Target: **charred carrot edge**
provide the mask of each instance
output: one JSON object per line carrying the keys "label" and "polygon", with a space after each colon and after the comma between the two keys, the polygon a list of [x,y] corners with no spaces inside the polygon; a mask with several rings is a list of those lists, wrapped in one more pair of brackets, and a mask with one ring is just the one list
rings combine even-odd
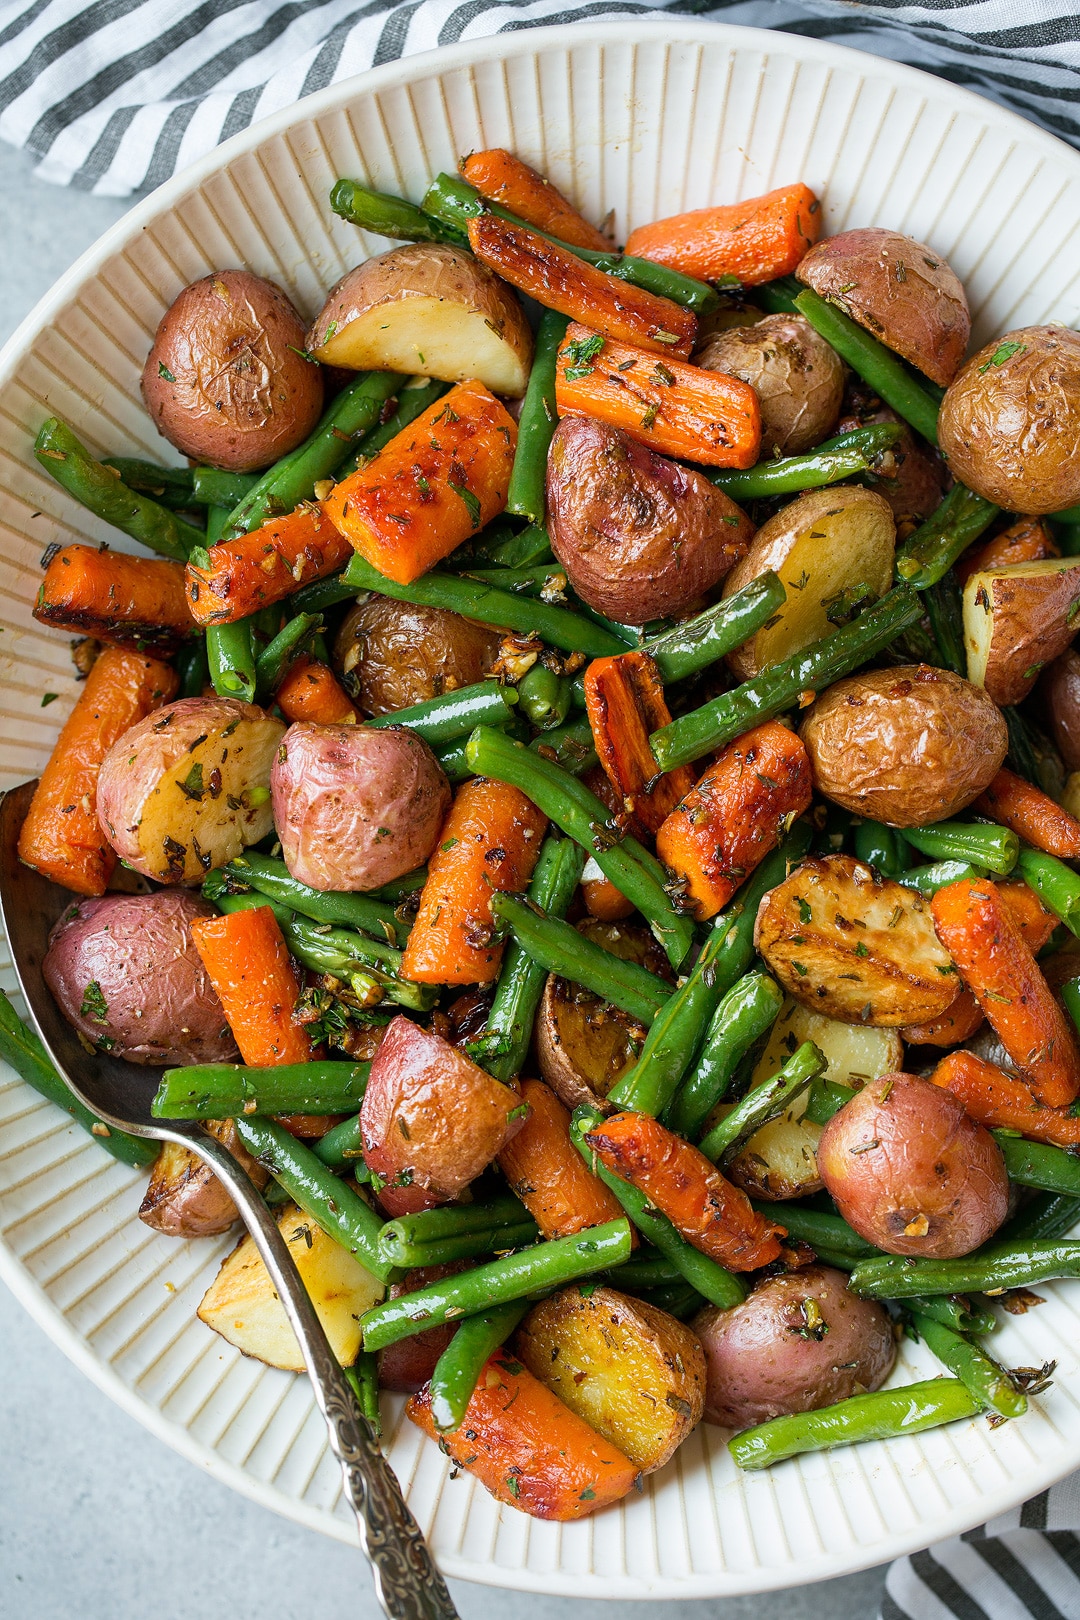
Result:
{"label": "charred carrot edge", "polygon": [[337,485],[323,506],[331,521],[374,568],[400,585],[410,584],[504,510],[517,442],[517,426],[504,407],[481,382],[473,380],[458,384],[392,439],[376,457]]}
{"label": "charred carrot edge", "polygon": [[1010,1056],[1041,1102],[1052,1108],[1069,1106],[1080,1092],[1080,1054],[1065,1018],[995,885],[987,879],[965,879],[939,889],[931,899],[933,921],[939,937]]}
{"label": "charred carrot edge", "polygon": [[786,1229],[755,1212],[744,1192],[731,1184],[697,1148],[680,1138],[647,1114],[626,1111],[614,1114],[586,1134],[587,1143],[609,1170],[635,1185],[663,1213],[690,1244],[732,1271],[749,1271],[778,1259]]}
{"label": "charred carrot edge", "polygon": [[1063,1110],[1048,1108],[1037,1100],[1031,1088],[993,1064],[979,1058],[973,1053],[959,1051],[951,1053],[940,1061],[930,1076],[934,1083],[951,1091],[963,1104],[968,1114],[986,1127],[1020,1131],[1023,1136],[1066,1148],[1080,1146],[1080,1119]]}
{"label": "charred carrot edge", "polygon": [[623,1209],[611,1191],[588,1168],[570,1139],[570,1113],[547,1085],[537,1079],[522,1080],[521,1095],[531,1110],[522,1127],[498,1155],[498,1163],[511,1187],[534,1218],[545,1240],[567,1236],[621,1217]]}
{"label": "charred carrot edge", "polygon": [[1036,517],[1021,517],[1008,528],[981,546],[963,555],[953,567],[959,583],[962,587],[972,574],[983,570],[1059,557],[1060,551],[1044,521]]}
{"label": "charred carrot edge", "polygon": [[630,916],[636,908],[606,877],[583,879],[581,885],[582,897],[586,908],[590,915],[601,921],[618,921]]}
{"label": "charred carrot edge", "polygon": [[300,991],[297,976],[281,930],[269,905],[193,922],[191,933],[208,975],[220,999],[245,1064],[264,1067],[309,1061],[313,1053],[307,1030],[291,1021]]}
{"label": "charred carrot edge", "polygon": [[49,561],[34,607],[34,617],[43,624],[95,638],[109,644],[152,653],[169,654],[198,632],[186,602],[183,564],[164,559],[144,558],[74,543],[61,548]]}
{"label": "charred carrot edge", "polygon": [[1080,858],[1080,822],[1037,787],[1003,767],[976,802],[974,808],[1013,831],[1027,842],[1048,853],[1066,860]]}
{"label": "charred carrot edge", "polygon": [[631,651],[621,655],[594,659],[584,675],[586,709],[600,762],[623,807],[654,833],[695,783],[693,768],[684,766],[658,776],[656,763],[649,744],[649,735],[671,720],[655,664],[649,655],[641,651]]}
{"label": "charred carrot edge", "polygon": [[1033,889],[1021,879],[996,879],[996,886],[1009,914],[1032,953],[1036,954],[1047,944],[1058,925],[1059,919],[1047,909]]}
{"label": "charred carrot edge", "polygon": [[717,915],[746,877],[777,844],[792,820],[808,808],[812,793],[812,773],[809,759],[800,737],[777,721],[768,721],[729,743],[657,831],[657,856],[685,883],[685,894],[700,920]]}
{"label": "charred carrot edge", "polygon": [[306,653],[295,660],[276,691],[275,702],[288,722],[309,721],[326,725],[356,723],[358,717],[356,708],[328,666],[312,659]]}
{"label": "charred carrot edge", "polygon": [[624,1497],[638,1481],[638,1470],[628,1459],[575,1414],[525,1368],[503,1351],[497,1351],[482,1369],[459,1429],[448,1434],[437,1434],[432,1416],[430,1383],[410,1399],[405,1408],[410,1419],[451,1457],[455,1464],[474,1475],[500,1501],[540,1519],[567,1521],[582,1518]]}
{"label": "charred carrot edge", "polygon": [[571,324],[556,360],[556,400],[559,416],[579,414],[603,420],[660,452],[705,465],[727,468],[748,468],[757,462],[761,440],[760,408],[755,390],[739,378],[693,366],[672,357],[662,359],[643,348],[606,337],[582,324]]}
{"label": "charred carrot edge", "polygon": [[119,648],[106,648],[95,661],[73,711],[61,731],[49,761],[41,775],[19,837],[19,859],[57,883],[87,897],[104,894],[117,860],[100,826],[96,811],[96,787],[101,764],[114,742],[133,725],[176,694],[176,671],[158,660]]}
{"label": "charred carrot edge", "polygon": [[921,1044],[951,1047],[971,1038],[983,1026],[984,1018],[982,1010],[970,991],[964,989],[942,1016],[920,1025],[906,1026],[899,1031],[906,1044]]}
{"label": "charred carrot edge", "polygon": [[595,227],[586,221],[554,185],[529,165],[505,149],[496,148],[469,154],[460,164],[461,174],[485,198],[500,205],[526,222],[564,242],[593,251],[610,252],[613,244]]}
{"label": "charred carrot edge", "polygon": [[468,221],[469,242],[474,254],[506,280],[545,306],[608,336],[659,354],[688,358],[698,329],[695,315],[671,301],[612,276],[578,259],[572,252],[524,228],[514,226],[488,213]]}
{"label": "charred carrot edge", "polygon": [[484,777],[466,782],[456,794],[436,852],[430,860],[417,914],[403,953],[400,974],[405,980],[435,984],[480,984],[493,982],[498,977],[504,946],[496,937],[490,898],[497,892],[523,892],[539,854],[547,819],[516,787]]}
{"label": "charred carrot edge", "polygon": [[273,519],[252,532],[210,547],[206,567],[189,562],[186,569],[187,598],[191,615],[200,625],[224,624],[242,619],[283,599],[301,586],[339,569],[351,556],[351,546],[324,510],[313,502],[304,502],[290,514]]}
{"label": "charred carrot edge", "polygon": [[625,247],[628,254],[648,258],[705,281],[733,280],[745,286],[757,285],[791,273],[820,235],[822,216],[818,199],[805,184],[795,184],[734,204],[695,210],[646,225],[633,231]]}

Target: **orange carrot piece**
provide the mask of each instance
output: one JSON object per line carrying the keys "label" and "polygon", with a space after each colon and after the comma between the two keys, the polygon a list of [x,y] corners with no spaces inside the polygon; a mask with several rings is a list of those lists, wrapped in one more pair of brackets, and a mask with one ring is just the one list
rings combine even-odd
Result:
{"label": "orange carrot piece", "polygon": [[660,775],[648,740],[651,733],[670,722],[671,717],[653,659],[641,650],[595,659],[588,666],[584,679],[586,706],[597,754],[623,808],[654,833],[693,785],[696,779],[694,770],[686,765]]}
{"label": "orange carrot piece", "polygon": [[662,360],[648,350],[607,338],[595,353],[586,346],[600,335],[582,325],[572,323],[557,356],[556,402],[559,415],[587,415],[619,428],[657,451],[704,465],[739,468],[751,467],[758,459],[761,439],[760,408],[755,390],[740,379],[718,371],[705,370],[670,357]]}
{"label": "orange carrot piece", "polygon": [[786,1229],[756,1213],[742,1190],[732,1185],[698,1149],[670,1131],[649,1115],[625,1110],[610,1116],[586,1134],[586,1140],[606,1167],[644,1192],[654,1206],[663,1212],[688,1242],[730,1270],[747,1271],[766,1265],[779,1257]]}
{"label": "orange carrot piece", "polygon": [[607,877],[583,878],[581,885],[582,898],[589,914],[599,920],[615,922],[630,916],[635,909],[634,904],[624,896]]}
{"label": "orange carrot piece", "polygon": [[183,565],[162,558],[143,558],[86,545],[74,544],[62,547],[49,561],[34,607],[34,617],[43,624],[139,651],[168,655],[198,632],[186,602]]}
{"label": "orange carrot piece", "polygon": [[195,921],[191,926],[192,937],[233,1032],[244,1063],[253,1066],[272,1066],[310,1061],[313,1049],[306,1028],[291,1021],[300,992],[296,972],[278,923],[270,906]]}
{"label": "orange carrot piece", "polygon": [[469,154],[459,166],[464,177],[486,199],[499,205],[531,225],[569,244],[597,252],[612,252],[612,243],[595,227],[585,220],[553,184],[529,165],[505,149],[497,148]]}
{"label": "orange carrot piece", "polygon": [[1006,768],[1002,768],[984,792],[975,802],[973,808],[1008,828],[1037,848],[1065,860],[1080,859],[1080,822],[1041,790]]}
{"label": "orange carrot piece", "polygon": [[1018,519],[1006,529],[979,547],[962,555],[954,566],[954,571],[961,586],[976,572],[1026,562],[1045,560],[1059,556],[1060,552],[1044,520],[1036,517],[1025,516]]}
{"label": "orange carrot piece", "polygon": [[547,1085],[537,1079],[522,1080],[520,1093],[532,1110],[519,1131],[501,1151],[497,1161],[512,1190],[535,1218],[544,1239],[562,1238],[621,1217],[623,1210],[612,1192],[588,1168],[570,1139],[570,1113]]}
{"label": "orange carrot piece", "polygon": [[568,248],[558,247],[532,231],[512,225],[487,213],[468,222],[469,243],[475,255],[503,278],[545,306],[606,335],[658,354],[689,358],[697,328],[696,316],[672,301],[627,283],[578,259]]}
{"label": "orange carrot piece", "polygon": [[1080,1119],[1063,1109],[1048,1108],[1037,1100],[1030,1087],[1001,1069],[969,1052],[956,1051],[942,1059],[930,1075],[934,1083],[953,1092],[971,1116],[986,1127],[1020,1131],[1023,1136],[1066,1148],[1080,1147]]}
{"label": "orange carrot piece", "polygon": [[970,991],[964,989],[945,1012],[937,1018],[919,1025],[907,1026],[899,1031],[905,1043],[951,1047],[969,1039],[980,1029],[984,1022],[984,1016],[981,1008]]}
{"label": "orange carrot piece", "polygon": [[323,505],[331,521],[371,565],[399,584],[410,584],[499,514],[505,507],[517,439],[517,424],[483,384],[475,380],[458,384],[393,439],[373,460],[338,484]]}
{"label": "orange carrot piece", "polygon": [[19,859],[59,885],[86,896],[103,895],[116,865],[116,857],[99,823],[95,805],[98,774],[105,755],[123,733],[176,694],[176,671],[158,660],[125,649],[107,648],[97,658],[40,778],[19,837]]}
{"label": "orange carrot piece", "polygon": [[274,700],[288,722],[304,720],[324,724],[355,724],[358,718],[356,708],[329,667],[302,654],[291,665],[277,689]]}
{"label": "orange carrot piece", "polygon": [[716,760],[664,822],[657,834],[657,856],[685,882],[685,892],[700,920],[716,915],[750,872],[774,848],[791,821],[810,806],[813,775],[806,751],[798,736],[778,721],[770,721],[745,733],[722,750]]}
{"label": "orange carrot piece", "polygon": [[406,1414],[429,1438],[436,1439],[455,1464],[474,1475],[497,1500],[537,1518],[567,1522],[582,1518],[621,1499],[636,1485],[639,1475],[636,1466],[574,1413],[524,1367],[502,1351],[495,1352],[481,1372],[459,1429],[449,1434],[437,1434],[431,1412],[430,1384],[407,1401]]}
{"label": "orange carrot piece", "polygon": [[400,976],[414,982],[438,984],[486,984],[497,979],[504,951],[503,943],[495,941],[491,899],[495,892],[520,893],[526,886],[538,857],[547,818],[515,786],[475,777],[457,791],[436,852],[430,860],[417,914],[403,953]]}
{"label": "orange carrot piece", "polygon": [[800,182],[739,203],[695,210],[640,227],[631,233],[626,245],[627,254],[648,258],[706,282],[732,277],[744,286],[754,286],[791,273],[818,238],[822,220],[820,205],[812,190]]}
{"label": "orange carrot piece", "polygon": [[1051,1108],[1070,1105],[1080,1092],[1080,1053],[1068,1024],[995,884],[985,879],[965,879],[937,890],[930,905],[936,931],[1009,1055],[1041,1101]]}
{"label": "orange carrot piece", "polygon": [[1031,952],[1035,955],[1047,944],[1058,926],[1058,918],[1045,907],[1033,889],[1021,879],[996,879],[996,886],[1009,914]]}
{"label": "orange carrot piece", "polygon": [[237,621],[281,600],[303,585],[337,570],[348,560],[352,548],[325,511],[313,502],[304,502],[289,514],[275,518],[250,533],[209,547],[209,565],[204,568],[189,562],[185,571],[190,614],[201,626]]}

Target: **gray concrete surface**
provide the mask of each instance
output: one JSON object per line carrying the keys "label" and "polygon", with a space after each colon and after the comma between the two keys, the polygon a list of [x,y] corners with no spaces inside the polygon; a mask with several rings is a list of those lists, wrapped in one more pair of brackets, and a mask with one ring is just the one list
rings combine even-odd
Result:
{"label": "gray concrete surface", "polygon": [[[379,1613],[359,1554],[287,1522],[231,1492],[164,1447],[84,1380],[0,1286],[0,1618],[16,1620],[177,1620],[183,1613],[214,1620],[375,1620]],[[0,145],[0,289],[0,339],[4,339],[62,271],[123,211],[124,204],[40,184],[22,155]],[[764,1597],[642,1606],[652,1620],[873,1620],[880,1596],[884,1571],[874,1571]],[[510,1608],[516,1620],[609,1620],[614,1611],[603,1603],[516,1595],[454,1582],[454,1595],[464,1620],[501,1620]]]}

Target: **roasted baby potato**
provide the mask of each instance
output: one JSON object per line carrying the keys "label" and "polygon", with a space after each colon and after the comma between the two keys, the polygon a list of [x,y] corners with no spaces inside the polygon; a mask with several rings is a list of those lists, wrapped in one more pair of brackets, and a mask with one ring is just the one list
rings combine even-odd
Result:
{"label": "roasted baby potato", "polygon": [[862,672],[837,682],[813,703],[801,728],[818,792],[850,812],[896,827],[915,827],[952,817],[979,796],[1000,769],[1008,749],[1008,732],[1000,710],[981,688],[946,670],[926,665],[910,665]]}
{"label": "roasted baby potato", "polygon": [[893,1366],[896,1350],[889,1313],[877,1302],[858,1298],[849,1291],[842,1273],[819,1264],[760,1282],[743,1303],[726,1311],[710,1304],[691,1323],[704,1349],[707,1371],[705,1421],[738,1431],[781,1415],[812,1410],[882,1386]]}
{"label": "roasted baby potato", "polygon": [[[146,1191],[138,1212],[140,1220],[159,1233],[184,1239],[217,1235],[229,1229],[239,1218],[239,1212],[230,1194],[208,1165],[190,1149],[177,1142],[164,1142],[154,1164]],[[205,1121],[205,1129],[226,1147],[258,1188],[264,1187],[269,1177],[269,1172],[247,1152],[237,1135],[234,1121]]]}
{"label": "roasted baby potato", "polygon": [[961,1102],[950,1092],[916,1076],[899,1072],[870,1082],[827,1123],[819,1143],[818,1163],[825,1186],[844,1219],[868,1242],[892,1254],[948,1259],[968,1254],[990,1238],[1006,1218],[1009,1206],[1009,1184],[1001,1151],[991,1135],[967,1115]]}
{"label": "roasted baby potato", "polygon": [[270,776],[274,821],[290,875],[316,889],[358,891],[375,888],[417,868],[431,855],[450,806],[450,784],[427,743],[405,726],[375,730],[353,725],[325,725],[304,721],[291,725],[276,751]]}
{"label": "roasted baby potato", "polygon": [[331,291],[308,336],[308,347],[319,361],[354,371],[368,369],[429,376],[454,383],[477,378],[495,393],[516,398],[525,392],[532,356],[532,335],[520,302],[507,285],[473,255],[448,245],[412,242],[365,261],[346,274]]}
{"label": "roasted baby potato", "polygon": [[1077,631],[1077,616],[1080,611],[1080,557],[1065,557],[1011,565],[973,573],[965,584],[963,596],[963,629],[969,679],[1002,707],[1018,704],[1030,694],[1043,667],[1068,649]]}
{"label": "roasted baby potato", "polygon": [[552,547],[574,590],[589,607],[619,623],[638,624],[682,613],[703,592],[712,588],[746,552],[754,529],[746,515],[705,477],[646,448],[620,430],[586,417],[565,417],[555,431],[548,457],[547,506]]}
{"label": "roasted baby potato", "polygon": [[920,894],[876,873],[870,867],[845,854],[809,859],[762,899],[756,923],[755,946],[788,993],[804,1005],[843,1022],[891,1028],[927,1021],[943,1014],[962,988],[952,961],[936,937],[929,905]]}
{"label": "roasted baby potato", "polygon": [[[898,540],[905,539],[936,510],[943,497],[944,467],[940,457],[904,425],[901,437],[893,448],[880,457],[873,471],[863,475],[867,486],[887,500],[896,522]],[[842,432],[859,426],[899,422],[897,415],[888,408],[882,408],[850,422],[841,422],[838,431]]]}
{"label": "roasted baby potato", "polygon": [[372,595],[357,603],[343,619],[334,644],[333,661],[346,690],[364,714],[372,717],[393,712],[485,679],[495,662],[500,644],[500,634],[453,612]]}
{"label": "roasted baby potato", "polygon": [[896,526],[887,501],[881,495],[855,484],[806,492],[776,514],[756,533],[745,556],[725,576],[723,594],[727,598],[769,570],[777,571],[788,597],[769,623],[730,655],[727,662],[742,681],[810,646],[851,617],[857,604],[876,600],[888,590],[892,581]]}
{"label": "roasted baby potato", "polygon": [[566,1287],[534,1307],[519,1327],[514,1350],[526,1367],[573,1411],[647,1474],[663,1466],[701,1419],[705,1390],[705,1355],[693,1331],[662,1310],[605,1286]]}
{"label": "roasted baby potato", "polygon": [[822,297],[837,305],[886,345],[943,387],[950,384],[962,363],[970,334],[970,319],[964,287],[942,256],[927,246],[897,232],[878,227],[862,227],[825,239],[812,247],[795,270],[796,277]]}
{"label": "roasted baby potato", "polygon": [[[246,1235],[224,1262],[197,1309],[200,1320],[243,1353],[269,1365],[295,1372],[305,1371],[305,1363],[286,1313],[252,1238]],[[338,1362],[347,1368],[354,1363],[361,1344],[360,1317],[383,1298],[385,1288],[346,1249],[329,1237],[293,1203],[279,1213],[278,1225]]]}
{"label": "roasted baby potato", "polygon": [[285,728],[259,708],[235,699],[211,696],[181,699],[147,716],[118,739],[102,762],[95,798],[101,827],[121,860],[144,876],[165,884],[194,884],[267,835],[273,825],[270,797],[270,769]]}
{"label": "roasted baby potato", "polygon": [[273,283],[242,269],[213,272],[182,291],[162,318],[142,374],[142,394],[154,423],[169,442],[191,459],[235,471],[250,471],[267,466],[303,442],[318,420],[324,396],[321,369],[305,356],[305,325],[285,293]]}
{"label": "roasted baby potato", "polygon": [[1042,679],[1041,690],[1054,741],[1066,770],[1072,774],[1080,770],[1080,654],[1071,648],[1050,664]]}
{"label": "roasted baby potato", "polygon": [[[439,1358],[456,1332],[457,1323],[448,1322],[411,1335],[384,1348],[378,1353],[378,1380],[380,1387],[397,1393],[414,1394],[429,1381]],[[387,1297],[393,1299],[459,1273],[467,1268],[468,1262],[455,1261],[446,1264],[414,1268],[407,1271],[401,1281],[391,1283]]]}
{"label": "roasted baby potato", "polygon": [[1012,512],[1039,515],[1067,508],[1080,500],[1080,335],[1064,326],[1035,326],[1018,329],[985,346],[969,360],[945,394],[938,418],[939,445],[955,478],[981,496]]}
{"label": "roasted baby potato", "polygon": [[837,423],[843,392],[843,365],[835,352],[800,315],[775,314],[750,324],[732,322],[701,345],[693,358],[699,366],[737,377],[754,387],[761,411],[761,457],[801,453],[828,437]]}

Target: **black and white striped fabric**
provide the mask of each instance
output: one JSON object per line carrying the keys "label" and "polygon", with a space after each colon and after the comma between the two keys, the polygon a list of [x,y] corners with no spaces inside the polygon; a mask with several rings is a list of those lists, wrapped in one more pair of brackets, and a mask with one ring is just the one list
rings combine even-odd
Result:
{"label": "black and white striped fabric", "polygon": [[[34,153],[41,178],[107,195],[125,196],[148,189],[258,119],[356,72],[444,44],[537,26],[660,10],[810,35],[919,66],[1000,101],[1080,147],[1080,2],[1071,0],[630,0],[176,0],[0,0],[0,138]],[[891,1566],[881,1620],[1080,1620],[1080,1475],[1075,1475],[1009,1515]]]}

